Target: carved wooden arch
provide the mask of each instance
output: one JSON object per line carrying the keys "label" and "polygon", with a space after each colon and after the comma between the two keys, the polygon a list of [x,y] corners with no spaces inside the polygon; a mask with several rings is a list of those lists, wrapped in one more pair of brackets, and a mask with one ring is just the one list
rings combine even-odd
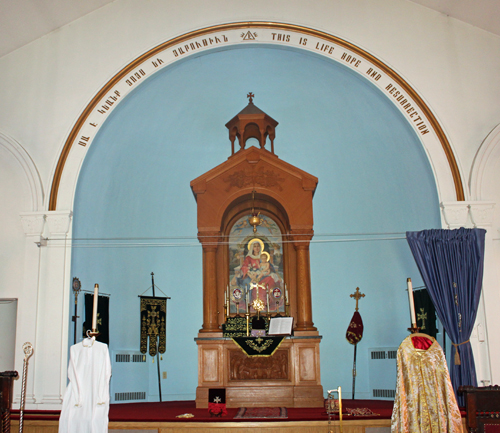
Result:
{"label": "carved wooden arch", "polygon": [[[266,149],[251,147],[236,153],[223,163],[192,181],[191,187],[197,201],[198,227],[198,236],[203,248],[203,326],[199,333],[220,333],[220,326],[223,322],[224,291],[228,284],[228,248],[225,242],[225,237],[232,223],[240,216],[254,208],[271,216],[280,224],[285,236],[286,254],[286,270],[284,270],[290,297],[291,313],[295,317],[296,331],[316,331],[312,319],[312,311],[309,260],[309,244],[313,234],[313,212],[312,201],[318,179],[310,174],[280,159]],[[255,190],[255,203],[251,198]]]}

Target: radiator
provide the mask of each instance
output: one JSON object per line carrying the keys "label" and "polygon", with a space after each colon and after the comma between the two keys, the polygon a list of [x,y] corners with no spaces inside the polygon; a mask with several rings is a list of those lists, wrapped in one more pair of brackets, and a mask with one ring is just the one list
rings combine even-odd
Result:
{"label": "radiator", "polygon": [[372,395],[369,397],[374,399],[393,400],[395,396],[397,368],[396,364],[397,354],[397,348],[392,348],[383,347],[379,348],[369,348],[369,384]]}
{"label": "radiator", "polygon": [[149,377],[149,367],[145,356],[137,351],[118,350],[111,352],[112,370],[112,376],[110,386],[111,403],[148,401]]}

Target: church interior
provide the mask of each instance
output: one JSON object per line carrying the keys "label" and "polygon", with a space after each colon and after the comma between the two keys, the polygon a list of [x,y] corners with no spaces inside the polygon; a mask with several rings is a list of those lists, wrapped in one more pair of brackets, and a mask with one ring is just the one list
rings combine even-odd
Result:
{"label": "church interior", "polygon": [[[32,343],[25,386],[20,378],[13,383],[13,410],[23,401],[28,412],[54,414],[61,410],[68,380],[71,347],[88,337],[95,284],[106,308],[100,315],[110,355],[109,403],[114,406],[139,403],[156,409],[159,401],[185,412],[206,413],[212,389],[224,389],[227,409],[234,416],[239,407],[287,407],[290,421],[303,408],[323,408],[330,390],[341,388],[343,398],[392,405],[396,397],[397,371],[396,352],[413,327],[407,287],[409,277],[415,293],[427,287],[406,234],[435,229],[485,229],[481,295],[469,339],[478,387],[500,384],[499,291],[500,187],[500,13],[494,0],[483,0],[473,7],[461,0],[452,7],[447,1],[407,0],[286,2],[281,0],[229,1],[94,0],[89,3],[23,0],[14,5],[1,1],[7,12],[0,19],[0,191],[5,203],[0,209],[0,371],[22,371],[27,363],[23,343]],[[261,317],[267,319],[292,317],[292,327],[270,355],[247,357],[228,331],[232,323],[247,337]],[[166,298],[159,346],[146,345],[141,299],[153,296]],[[457,347],[438,320],[435,338],[443,350],[450,370]],[[390,432],[390,413],[384,421],[371,418],[345,432]],[[354,344],[345,336],[355,311],[363,318],[362,338]],[[280,422],[279,431],[330,431],[326,418],[312,430]],[[56,432],[57,424],[29,426],[28,431]],[[204,416],[212,431],[218,431],[217,420]],[[135,428],[119,422],[109,429]],[[224,420],[225,429],[243,429]],[[151,427],[166,433],[170,427]]]}

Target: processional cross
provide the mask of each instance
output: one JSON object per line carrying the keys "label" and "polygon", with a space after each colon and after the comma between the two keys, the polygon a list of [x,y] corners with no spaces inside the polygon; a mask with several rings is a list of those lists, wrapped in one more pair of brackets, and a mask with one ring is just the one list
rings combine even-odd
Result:
{"label": "processional cross", "polygon": [[355,298],[356,302],[355,312],[356,311],[358,311],[358,305],[359,299],[365,297],[365,294],[360,293],[359,287],[357,287],[355,293],[350,295],[350,297]]}

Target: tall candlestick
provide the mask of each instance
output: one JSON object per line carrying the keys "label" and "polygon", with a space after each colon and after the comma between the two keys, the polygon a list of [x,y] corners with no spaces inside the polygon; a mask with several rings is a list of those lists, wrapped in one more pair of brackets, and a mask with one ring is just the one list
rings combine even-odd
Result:
{"label": "tall candlestick", "polygon": [[415,311],[413,294],[411,278],[407,278],[408,293],[410,310],[411,319],[412,327],[416,327],[416,322]]}
{"label": "tall candlestick", "polygon": [[97,329],[97,315],[98,299],[99,285],[95,283],[94,290],[93,308],[92,323],[92,330],[94,333]]}

